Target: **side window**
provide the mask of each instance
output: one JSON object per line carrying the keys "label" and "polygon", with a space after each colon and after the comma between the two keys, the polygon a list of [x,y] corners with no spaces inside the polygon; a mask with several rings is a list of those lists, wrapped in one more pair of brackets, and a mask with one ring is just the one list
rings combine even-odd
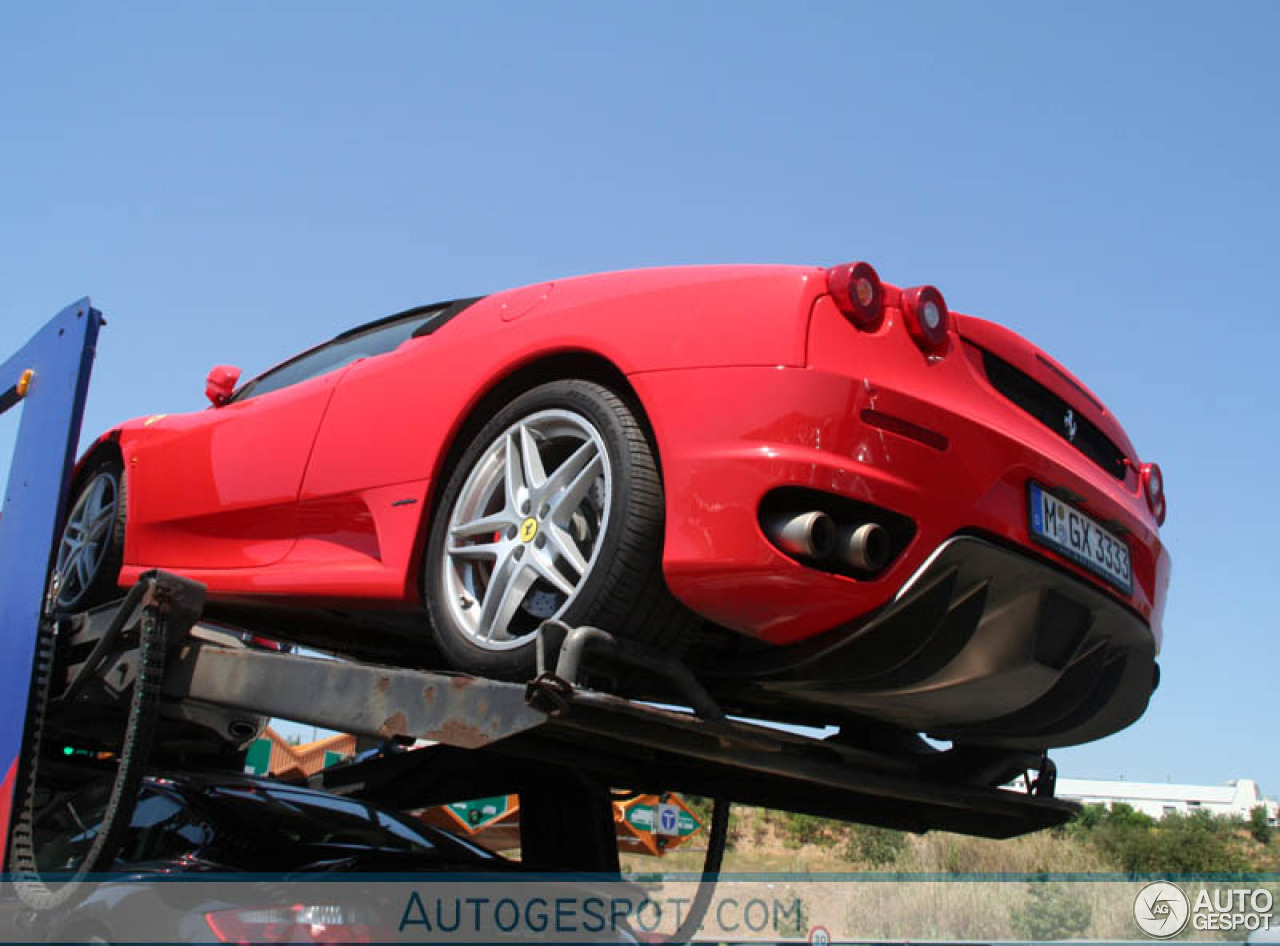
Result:
{"label": "side window", "polygon": [[270,792],[271,797],[280,807],[276,820],[281,829],[289,832],[293,841],[305,844],[343,844],[426,853],[435,847],[422,833],[413,831],[372,806],[357,801],[323,794],[292,792],[286,788],[273,788]]}
{"label": "side window", "polygon": [[296,358],[250,382],[237,393],[232,401],[240,401],[284,388],[341,368],[359,359],[371,357],[393,351],[437,315],[439,310],[419,311],[412,316],[353,331]]}
{"label": "side window", "polygon": [[[37,863],[41,870],[55,872],[74,870],[82,863],[99,832],[110,792],[110,785],[96,785],[53,804],[39,817],[36,828]],[[171,858],[203,846],[207,841],[208,829],[189,814],[183,805],[165,793],[144,788],[135,807],[127,836],[117,857],[124,864]]]}
{"label": "side window", "polygon": [[166,794],[147,792],[140,797],[134,812],[128,837],[118,858],[126,864],[173,858],[199,847],[206,841],[206,829],[193,819],[187,809],[175,799]]}
{"label": "side window", "polygon": [[110,792],[110,786],[93,786],[72,796],[56,799],[40,814],[35,828],[37,863],[41,871],[57,872],[74,870],[82,862],[98,833]]}

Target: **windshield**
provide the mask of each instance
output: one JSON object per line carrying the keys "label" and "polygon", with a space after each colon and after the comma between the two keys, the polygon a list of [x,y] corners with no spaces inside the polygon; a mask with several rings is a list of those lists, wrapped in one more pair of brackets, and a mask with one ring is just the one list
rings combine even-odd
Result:
{"label": "windshield", "polygon": [[237,402],[282,389],[339,369],[360,359],[373,357],[393,351],[409,339],[429,335],[478,300],[472,298],[427,306],[389,317],[352,329],[327,342],[294,357],[245,384],[230,400]]}
{"label": "windshield", "polygon": [[433,854],[453,860],[502,860],[492,853],[423,824],[359,801],[288,786],[246,784],[214,787],[205,790],[205,796],[216,805],[218,824],[230,828],[233,822],[253,834],[258,844],[269,845],[353,847],[419,855]]}

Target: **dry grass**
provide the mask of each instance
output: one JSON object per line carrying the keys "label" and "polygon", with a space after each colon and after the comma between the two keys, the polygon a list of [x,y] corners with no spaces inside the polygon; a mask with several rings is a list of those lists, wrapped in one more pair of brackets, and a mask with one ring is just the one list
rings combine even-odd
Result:
{"label": "dry grass", "polygon": [[1060,837],[1047,830],[1018,838],[1003,840],[984,839],[938,832],[910,838],[907,852],[895,862],[892,869],[913,872],[977,873],[1067,873],[1104,872],[1114,870],[1114,866],[1092,847],[1077,840]]}
{"label": "dry grass", "polygon": [[[940,832],[907,836],[905,849],[889,863],[875,864],[849,855],[847,840],[851,830],[834,822],[820,843],[796,844],[785,815],[742,806],[734,806],[730,832],[730,845],[722,870],[733,873],[841,873],[870,871],[920,873],[1064,873],[1113,871],[1117,868],[1092,847],[1080,841],[1045,832],[1007,840],[990,840]],[[628,870],[681,872],[701,870],[705,848],[694,843],[659,860],[631,855],[623,859]]]}
{"label": "dry grass", "polygon": [[[858,829],[841,825],[809,826],[814,843],[796,843],[797,827],[786,815],[735,806],[724,874],[808,874],[807,878],[780,878],[741,885],[731,881],[733,895],[741,898],[755,884],[761,897],[800,897],[806,905],[805,925],[821,923],[856,939],[970,939],[974,940],[1025,939],[1028,934],[1015,917],[1027,904],[1040,916],[1046,897],[1065,903],[1088,924],[1082,929],[1063,930],[1062,935],[1104,940],[1134,940],[1136,933],[1131,909],[1138,884],[1127,881],[1083,881],[1039,887],[1035,903],[1027,874],[1113,873],[1117,866],[1084,840],[1047,831],[1023,837],[999,841],[942,833],[906,837],[906,844],[886,863],[869,863],[850,856],[849,836]],[[642,872],[696,872],[702,869],[703,849],[690,847],[658,860],[641,857],[624,857],[625,869]],[[1008,879],[912,881],[908,876],[883,883],[885,872],[897,874],[1020,875]],[[881,880],[823,880],[822,874],[876,873]],[[692,884],[666,884],[667,893],[691,894]],[[1201,932],[1199,938],[1219,938]]]}

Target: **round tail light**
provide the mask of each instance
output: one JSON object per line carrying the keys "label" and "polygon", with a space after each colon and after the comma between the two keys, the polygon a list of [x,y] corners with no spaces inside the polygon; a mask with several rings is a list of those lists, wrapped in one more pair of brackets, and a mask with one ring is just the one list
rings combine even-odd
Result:
{"label": "round tail light", "polygon": [[883,317],[883,305],[884,293],[882,284],[876,270],[867,262],[854,262],[833,267],[827,271],[828,288],[838,308],[862,330],[872,330],[878,327]]}
{"label": "round tail light", "polygon": [[1149,508],[1155,518],[1158,525],[1163,525],[1167,512],[1163,478],[1160,468],[1157,464],[1149,463],[1143,465],[1141,469],[1140,484]]}
{"label": "round tail light", "polygon": [[950,325],[950,316],[943,295],[931,285],[902,290],[902,306],[908,331],[923,350],[936,353],[946,346]]}

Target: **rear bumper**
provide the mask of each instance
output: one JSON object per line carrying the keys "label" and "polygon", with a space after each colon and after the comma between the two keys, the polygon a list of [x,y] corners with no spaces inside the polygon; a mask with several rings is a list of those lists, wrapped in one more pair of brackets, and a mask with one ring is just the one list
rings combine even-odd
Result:
{"label": "rear bumper", "polygon": [[1127,726],[1143,713],[1157,681],[1154,640],[1144,622],[1130,609],[1059,568],[984,539],[964,535],[946,541],[906,583],[890,604],[869,618],[790,647],[774,649],[722,670],[724,683],[716,691],[739,706],[809,707],[871,717],[961,743],[1036,750],[1093,741]]}
{"label": "rear bumper", "polygon": [[[1054,566],[1131,612],[1148,627],[1157,651],[1170,560],[1136,486],[1112,477],[987,387],[967,358],[952,356],[936,366],[870,366],[870,377],[816,368],[726,368],[647,373],[631,376],[657,434],[668,499],[664,568],[669,587],[686,605],[714,622],[773,644],[792,644],[848,624],[884,607],[945,541],[963,533],[989,536]],[[869,581],[833,574],[800,564],[777,550],[762,531],[757,514],[766,496],[781,487],[801,487],[873,505],[910,518],[917,528],[912,539],[887,569]],[[1131,554],[1134,588],[1127,595],[1076,563],[1033,541],[1029,533],[1027,491],[1031,481],[1071,498],[1072,503],[1125,539]],[[944,446],[903,435],[873,421],[886,416],[937,434]]]}

